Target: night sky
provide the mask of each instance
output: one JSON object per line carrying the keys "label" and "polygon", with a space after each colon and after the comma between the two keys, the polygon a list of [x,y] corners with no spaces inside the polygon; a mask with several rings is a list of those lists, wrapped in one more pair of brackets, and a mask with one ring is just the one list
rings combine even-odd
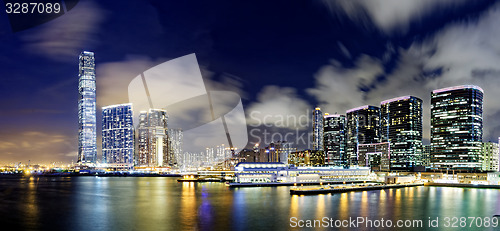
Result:
{"label": "night sky", "polygon": [[[195,52],[206,83],[213,89],[232,90],[241,96],[249,128],[257,127],[259,118],[251,118],[249,113],[256,110],[277,120],[280,115],[303,115],[318,105],[326,112],[343,114],[348,109],[367,104],[378,106],[382,100],[405,95],[414,95],[424,100],[424,143],[428,143],[430,132],[429,116],[430,92],[434,89],[465,84],[475,84],[485,89],[484,110],[484,141],[496,141],[500,135],[500,104],[496,103],[500,95],[500,1],[433,0],[297,1],[142,1],[137,0],[111,1],[81,0],[75,7],[60,17],[35,27],[17,32],[12,31],[3,3],[0,7],[0,109],[0,163],[27,162],[47,163],[57,161],[69,163],[77,158],[77,142],[78,54],[84,50],[95,51],[98,113],[98,135],[100,131],[100,106],[127,102],[127,88],[129,81],[142,72],[162,62]],[[308,130],[291,123],[275,123],[272,131]]]}

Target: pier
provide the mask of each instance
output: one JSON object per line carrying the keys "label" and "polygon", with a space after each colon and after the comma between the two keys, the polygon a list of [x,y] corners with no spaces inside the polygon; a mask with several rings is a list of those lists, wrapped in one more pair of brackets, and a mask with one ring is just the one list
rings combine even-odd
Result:
{"label": "pier", "polygon": [[290,194],[295,195],[310,195],[321,194],[336,193],[340,193],[356,191],[383,190],[381,189],[399,188],[408,187],[423,186],[423,183],[410,183],[406,184],[389,184],[369,185],[365,185],[343,186],[339,186],[333,187],[327,186],[312,188],[294,188],[290,189]]}

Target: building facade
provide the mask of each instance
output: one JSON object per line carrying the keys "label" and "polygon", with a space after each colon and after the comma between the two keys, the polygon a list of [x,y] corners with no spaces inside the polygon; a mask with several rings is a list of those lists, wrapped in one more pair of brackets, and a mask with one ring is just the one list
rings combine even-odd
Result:
{"label": "building facade", "polygon": [[168,130],[169,148],[170,155],[174,158],[174,165],[176,164],[180,164],[178,163],[181,158],[183,151],[183,134],[182,129],[173,128],[169,128]]}
{"label": "building facade", "polygon": [[291,146],[291,143],[290,143],[286,141],[276,141],[278,142],[273,142],[269,144],[269,146],[265,148],[265,152],[267,156],[267,161],[262,161],[265,162],[276,162],[287,163],[288,161],[289,156],[292,151],[294,151]]}
{"label": "building facade", "polygon": [[169,152],[168,130],[167,126],[168,118],[166,110],[158,109],[149,109],[149,111],[141,111],[139,117],[139,124],[137,130],[137,146],[136,165],[143,167],[160,167],[173,166],[176,162],[171,152]]}
{"label": "building facade", "polygon": [[380,171],[390,171],[390,165],[392,156],[391,155],[391,148],[389,142],[381,142],[383,143],[361,144],[358,145],[358,165],[362,167],[369,167],[373,170]]}
{"label": "building facade", "polygon": [[360,107],[354,108],[346,111],[346,128],[345,132],[346,140],[346,161],[348,166],[354,166],[358,165],[357,148],[359,144],[379,143],[381,139],[380,132],[380,108],[373,106],[366,105]]}
{"label": "building facade", "polygon": [[482,170],[485,171],[499,171],[499,143],[488,142],[484,142],[482,145],[482,156],[483,160],[482,165]]}
{"label": "building facade", "polygon": [[464,85],[434,90],[431,95],[431,161],[434,169],[443,170],[453,170],[474,171],[481,170],[482,166],[481,152],[483,128],[483,90],[479,87],[471,85]]}
{"label": "building facade", "polygon": [[422,145],[422,165],[426,167],[427,168],[431,167],[431,145],[429,144],[425,145]]}
{"label": "building facade", "polygon": [[422,100],[413,96],[404,96],[386,100],[381,102],[381,134],[383,142],[389,142],[391,147],[391,161],[390,166],[391,170],[396,170],[411,171],[414,167],[423,165],[422,160]]}
{"label": "building facade", "polygon": [[312,126],[313,130],[312,139],[312,150],[323,150],[323,114],[320,108],[316,107],[313,111],[312,116]]}
{"label": "building facade", "polygon": [[97,153],[96,138],[97,133],[96,126],[96,93],[95,70],[95,60],[93,52],[83,51],[79,56],[79,84],[78,89],[79,91],[78,108],[79,128],[78,133],[78,163],[84,165],[91,165],[96,164]]}
{"label": "building facade", "polygon": [[299,166],[314,166],[318,167],[320,166],[324,166],[325,164],[324,152],[323,151],[315,150],[303,150],[305,151],[301,151],[291,152],[288,159],[288,164],[290,164],[298,167]]}
{"label": "building facade", "polygon": [[102,120],[102,153],[103,163],[110,165],[117,164],[124,164],[133,167],[134,151],[134,143],[135,135],[134,137],[133,115],[132,104],[121,104],[117,105],[114,105],[103,107],[102,110],[103,115]]}
{"label": "building facade", "polygon": [[345,115],[340,115],[337,114],[333,115],[324,115],[324,146],[325,160],[325,164],[331,166],[345,166],[345,158],[346,144],[345,133],[346,119]]}

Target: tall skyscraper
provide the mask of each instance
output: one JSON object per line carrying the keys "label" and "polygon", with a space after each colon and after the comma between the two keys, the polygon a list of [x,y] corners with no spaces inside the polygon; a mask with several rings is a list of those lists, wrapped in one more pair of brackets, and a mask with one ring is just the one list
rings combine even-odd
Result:
{"label": "tall skyscraper", "polygon": [[141,111],[139,117],[139,124],[137,130],[138,135],[136,164],[139,166],[147,167],[163,167],[175,165],[175,160],[169,151],[168,143],[168,135],[167,122],[168,118],[166,110],[158,109],[149,109],[149,111]]}
{"label": "tall skyscraper", "polygon": [[390,170],[406,170],[411,171],[414,166],[423,166],[422,159],[422,100],[413,96],[404,96],[386,100],[381,102],[381,128],[382,142],[390,142]]}
{"label": "tall skyscraper", "polygon": [[346,144],[345,133],[346,119],[345,115],[337,115],[339,114],[332,115],[328,115],[327,116],[325,112],[324,121],[324,143],[325,163],[326,165],[335,166],[345,166],[345,154]]}
{"label": "tall skyscraper", "polygon": [[480,170],[482,165],[481,151],[483,128],[482,105],[483,107],[483,90],[479,87],[471,85],[464,85],[434,90],[431,95],[431,160],[433,167],[442,170]]}
{"label": "tall skyscraper", "polygon": [[83,51],[79,56],[79,84],[78,88],[79,92],[78,107],[79,127],[78,140],[78,158],[77,163],[85,165],[91,165],[96,163],[97,150],[96,143],[96,93],[95,70],[95,60],[93,52]]}
{"label": "tall skyscraper", "polygon": [[323,150],[323,114],[320,109],[321,108],[317,107],[313,110],[312,117],[312,123],[313,131],[312,138],[313,146],[312,150]]}
{"label": "tall skyscraper", "polygon": [[102,120],[102,149],[103,163],[109,164],[109,166],[116,164],[133,167],[134,151],[134,138],[133,115],[132,104],[123,104],[107,106],[102,108],[103,117]]}
{"label": "tall skyscraper", "polygon": [[381,139],[380,134],[380,108],[373,106],[366,105],[360,107],[354,108],[346,111],[346,129],[345,133],[346,137],[346,155],[347,165],[351,166],[358,165],[358,153],[357,146],[360,144],[364,144],[379,143]]}

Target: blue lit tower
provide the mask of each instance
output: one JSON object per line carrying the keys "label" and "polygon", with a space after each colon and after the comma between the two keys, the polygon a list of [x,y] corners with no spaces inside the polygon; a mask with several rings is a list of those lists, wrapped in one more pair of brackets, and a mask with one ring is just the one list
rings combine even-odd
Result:
{"label": "blue lit tower", "polygon": [[312,117],[313,135],[312,133],[313,150],[323,150],[323,113],[322,113],[320,108],[316,107],[313,111]]}
{"label": "blue lit tower", "polygon": [[95,60],[93,52],[83,51],[79,57],[79,84],[78,88],[79,92],[78,107],[79,127],[78,140],[78,163],[83,165],[94,164],[96,163],[97,150],[96,147],[96,93],[95,70]]}
{"label": "blue lit tower", "polygon": [[129,167],[133,167],[134,151],[134,133],[132,104],[123,104],[107,106],[102,108],[103,117],[102,120],[102,151],[103,163],[110,164],[117,164],[128,165]]}
{"label": "blue lit tower", "polygon": [[464,85],[434,90],[431,95],[431,160],[433,167],[439,170],[463,170],[468,171],[481,169],[482,164],[481,151],[483,128],[483,119],[482,115],[483,103],[483,90],[479,87],[471,85]]}
{"label": "blue lit tower", "polygon": [[396,170],[411,171],[416,166],[423,166],[422,149],[422,100],[413,96],[403,96],[387,100],[381,102],[381,128],[382,142],[390,142],[390,170]]}

